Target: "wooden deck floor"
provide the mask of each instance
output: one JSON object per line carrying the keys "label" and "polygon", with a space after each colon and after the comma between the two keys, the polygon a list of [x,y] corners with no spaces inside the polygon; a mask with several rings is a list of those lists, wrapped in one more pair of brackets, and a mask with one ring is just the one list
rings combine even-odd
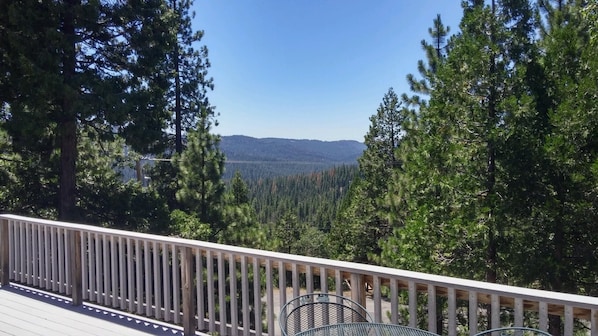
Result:
{"label": "wooden deck floor", "polygon": [[[115,335],[136,336],[156,335],[183,336],[182,328],[175,326],[112,310],[103,307],[85,303],[81,306],[77,307],[71,305],[70,299],[64,297],[18,285],[0,287],[0,336],[26,336],[41,335],[45,336],[66,335],[86,336],[90,335],[107,336]],[[196,335],[206,335],[198,333]]]}

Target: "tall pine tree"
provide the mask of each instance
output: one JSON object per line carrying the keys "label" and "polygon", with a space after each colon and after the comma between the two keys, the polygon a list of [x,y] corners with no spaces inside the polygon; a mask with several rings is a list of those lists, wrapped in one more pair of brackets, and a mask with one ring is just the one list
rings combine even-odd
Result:
{"label": "tall pine tree", "polygon": [[367,148],[359,159],[359,181],[353,181],[354,185],[347,196],[349,200],[340,211],[331,231],[331,243],[336,246],[337,253],[344,258],[361,262],[372,262],[380,252],[378,242],[390,234],[389,213],[386,197],[393,170],[402,164],[395,154],[404,133],[403,124],[406,118],[406,110],[402,108],[400,99],[391,87],[384,96],[376,114],[370,118],[371,123],[369,131],[365,137],[365,144]]}
{"label": "tall pine tree", "polygon": [[533,110],[533,103],[526,93],[527,89],[521,79],[526,69],[522,60],[531,57],[527,53],[531,50],[519,46],[529,46],[533,30],[533,11],[527,2],[491,2],[488,6],[482,1],[465,2],[460,34],[451,39],[450,52],[436,70],[429,104],[420,110],[413,128],[409,130],[401,154],[405,164],[395,180],[397,195],[403,199],[404,227],[400,227],[385,246],[383,260],[389,264],[426,271],[464,275],[493,282],[510,282],[507,262],[503,263],[505,241],[509,234],[512,214],[502,197],[509,192],[513,176],[508,169],[510,160],[516,155],[508,145],[509,139],[523,131],[515,117]]}
{"label": "tall pine tree", "polygon": [[198,218],[201,223],[208,224],[211,230],[210,240],[214,240],[219,233],[227,227],[223,217],[225,184],[222,179],[225,157],[219,147],[220,137],[210,133],[212,122],[210,112],[205,109],[196,129],[190,132],[187,146],[180,157],[176,157],[174,163],[177,171],[178,189],[176,193],[177,200],[182,204],[182,209]]}
{"label": "tall pine tree", "polygon": [[131,3],[125,2],[67,0],[62,2],[41,2],[37,1],[5,2],[0,3],[0,36],[0,57],[3,61],[0,102],[11,109],[3,124],[16,142],[27,136],[26,129],[37,128],[35,134],[51,143],[58,152],[59,186],[57,199],[58,217],[64,220],[74,220],[78,218],[76,186],[76,168],[78,155],[79,129],[83,124],[93,128],[108,139],[116,132],[139,151],[156,151],[161,149],[168,114],[165,108],[166,74],[164,66],[172,40],[168,9],[158,0]]}
{"label": "tall pine tree", "polygon": [[213,89],[213,79],[208,77],[208,69],[210,65],[208,58],[208,50],[206,46],[197,46],[204,34],[203,30],[194,31],[191,23],[196,14],[190,11],[193,0],[168,0],[170,8],[175,16],[177,41],[169,57],[172,74],[171,87],[169,91],[170,107],[174,112],[172,122],[175,133],[175,152],[181,154],[184,148],[183,137],[187,131],[195,128],[201,117],[201,109],[208,106],[207,89]]}

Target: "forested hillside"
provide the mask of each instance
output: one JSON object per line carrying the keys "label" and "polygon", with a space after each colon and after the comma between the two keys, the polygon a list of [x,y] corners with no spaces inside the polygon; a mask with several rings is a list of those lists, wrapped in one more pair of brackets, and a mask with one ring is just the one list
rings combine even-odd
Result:
{"label": "forested hillside", "polygon": [[226,157],[226,169],[224,178],[228,180],[232,177],[235,171],[240,171],[245,180],[250,180],[323,171],[339,165],[353,165],[357,163],[357,158],[364,152],[365,144],[355,141],[328,141],[270,138],[259,139],[251,137],[236,135],[238,136],[223,136],[220,146]]}
{"label": "forested hillside", "polygon": [[[586,295],[598,296],[598,28],[598,3],[594,1],[491,1],[465,0],[459,31],[452,35],[438,14],[421,45],[403,47],[423,50],[421,62],[412,65],[417,74],[406,77],[411,93],[380,92],[381,104],[373,112],[357,168],[347,165],[352,158],[336,157],[335,168],[301,175],[295,174],[303,162],[319,162],[323,156],[311,152],[313,142],[298,142],[305,149],[299,162],[273,139],[269,156],[252,152],[251,138],[243,149],[228,155],[231,161],[284,160],[293,176],[264,178],[265,166],[257,166],[245,176],[237,174],[225,182],[225,143],[213,131],[217,115],[207,96],[213,86],[207,47],[199,45],[204,32],[192,30],[190,1],[142,1],[134,11],[126,1],[101,1],[75,3],[68,1],[0,1],[0,208],[5,212],[294,253],[369,263],[410,270]],[[148,173],[149,187],[135,181],[124,182],[119,172],[152,154],[156,164]],[[562,317],[549,315],[551,334],[561,335]],[[325,152],[331,155],[338,150],[330,146]]]}
{"label": "forested hillside", "polygon": [[269,178],[247,181],[248,193],[252,205],[256,212],[257,220],[261,223],[274,223],[289,213],[296,216],[298,222],[305,223],[325,232],[329,231],[332,222],[336,217],[337,210],[348,191],[350,184],[356,177],[358,170],[356,165],[335,167],[325,171],[289,176]]}

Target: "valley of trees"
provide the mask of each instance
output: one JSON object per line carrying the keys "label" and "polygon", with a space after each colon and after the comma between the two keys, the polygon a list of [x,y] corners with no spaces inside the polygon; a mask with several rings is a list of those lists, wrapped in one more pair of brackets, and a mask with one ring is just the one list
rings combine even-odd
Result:
{"label": "valley of trees", "polygon": [[[598,8],[596,1],[573,0],[463,1],[463,16],[457,34],[442,24],[441,14],[431,20],[429,35],[422,42],[423,60],[413,66],[418,73],[407,77],[411,93],[381,92],[382,102],[373,115],[365,141],[366,149],[356,167],[343,166],[317,173],[246,181],[239,173],[226,183],[223,177],[225,159],[213,130],[218,117],[207,96],[213,87],[207,48],[199,45],[204,32],[191,30],[190,0],[117,2],[68,0],[61,2],[32,1],[0,2],[0,206],[3,212],[185,237],[292,253],[327,257],[494,282],[596,296],[598,292]],[[135,181],[122,183],[119,167],[135,167],[129,157],[158,154],[148,189]],[[550,333],[560,334],[561,317],[550,315]]]}

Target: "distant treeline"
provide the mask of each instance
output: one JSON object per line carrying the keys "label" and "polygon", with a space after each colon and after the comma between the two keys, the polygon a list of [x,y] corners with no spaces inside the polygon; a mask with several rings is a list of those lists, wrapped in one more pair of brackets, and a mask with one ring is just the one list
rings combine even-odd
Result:
{"label": "distant treeline", "polygon": [[336,216],[337,210],[351,183],[358,172],[358,165],[343,165],[323,171],[287,176],[270,177],[246,180],[250,201],[256,212],[258,223],[273,223],[288,213],[296,216],[298,222],[317,227],[323,231],[328,231],[332,222]]}
{"label": "distant treeline", "polygon": [[249,181],[279,177],[320,172],[331,168],[332,166],[330,162],[292,162],[274,161],[260,162],[256,161],[252,162],[225,162],[225,171],[223,177],[224,180],[230,180],[236,171],[240,172],[244,180]]}

